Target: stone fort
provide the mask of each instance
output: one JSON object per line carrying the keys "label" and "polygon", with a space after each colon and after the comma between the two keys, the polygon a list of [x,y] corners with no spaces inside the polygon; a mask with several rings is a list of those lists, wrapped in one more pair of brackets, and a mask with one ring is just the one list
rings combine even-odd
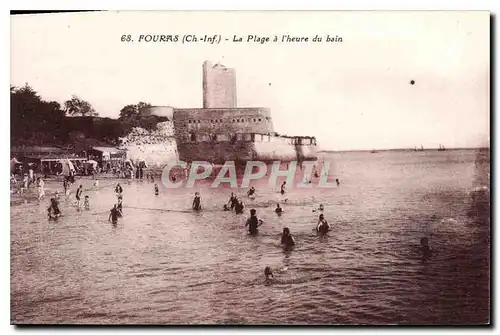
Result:
{"label": "stone fort", "polygon": [[[316,146],[316,140],[312,137],[290,137],[276,136],[269,108],[237,108],[237,91],[235,70],[226,67],[220,64],[215,64],[205,61],[203,65],[203,108],[178,108],[159,106],[147,108],[141,111],[141,116],[153,115],[165,117],[169,120],[159,124],[156,131],[150,132],[140,129],[136,129],[127,137],[122,139],[122,147],[126,149],[131,159],[143,159],[150,163],[162,164],[165,160],[179,159],[184,161],[201,160],[210,160],[214,162],[221,162],[225,160],[276,159],[295,159],[297,146],[303,151],[303,145]],[[306,148],[307,156],[315,156],[315,147],[313,152],[309,153],[311,148]],[[258,151],[255,142],[267,142],[258,144]]]}

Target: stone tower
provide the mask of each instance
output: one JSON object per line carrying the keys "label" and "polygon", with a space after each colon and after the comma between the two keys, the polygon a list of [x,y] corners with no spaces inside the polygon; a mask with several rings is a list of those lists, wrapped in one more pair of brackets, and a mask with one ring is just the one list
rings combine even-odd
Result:
{"label": "stone tower", "polygon": [[214,65],[208,61],[203,62],[203,108],[237,108],[236,87],[236,77],[235,70],[224,66],[218,63]]}

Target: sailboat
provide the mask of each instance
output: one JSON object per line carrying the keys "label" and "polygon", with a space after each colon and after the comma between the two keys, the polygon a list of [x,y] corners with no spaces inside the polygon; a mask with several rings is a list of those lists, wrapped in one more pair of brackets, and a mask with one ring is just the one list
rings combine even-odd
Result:
{"label": "sailboat", "polygon": [[424,151],[424,149],[422,145],[421,144],[421,148],[419,150],[415,145],[414,151]]}
{"label": "sailboat", "polygon": [[444,146],[445,145],[441,145],[440,143],[438,151],[445,151],[446,150]]}

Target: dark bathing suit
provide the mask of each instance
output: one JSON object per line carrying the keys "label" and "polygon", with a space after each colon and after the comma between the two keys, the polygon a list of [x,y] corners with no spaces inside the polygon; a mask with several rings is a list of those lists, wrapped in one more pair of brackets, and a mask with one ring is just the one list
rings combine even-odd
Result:
{"label": "dark bathing suit", "polygon": [[291,246],[295,245],[295,243],[291,235],[287,235],[289,236],[282,236],[281,243],[285,245],[286,246]]}
{"label": "dark bathing suit", "polygon": [[116,224],[118,220],[119,213],[118,210],[113,208],[112,210],[111,208],[111,219],[113,224]]}
{"label": "dark bathing suit", "polygon": [[200,210],[201,208],[200,201],[200,197],[195,196],[197,197],[194,198],[193,205],[193,209],[196,210]]}
{"label": "dark bathing suit", "polygon": [[325,222],[321,224],[318,229],[318,232],[322,234],[326,234],[329,230],[328,224]]}
{"label": "dark bathing suit", "polygon": [[76,198],[79,202],[80,198],[82,192],[82,189],[80,188],[79,187],[76,193]]}
{"label": "dark bathing suit", "polygon": [[235,205],[236,207],[237,201],[236,197],[232,196],[230,199],[231,207],[231,209],[234,209]]}
{"label": "dark bathing suit", "polygon": [[258,231],[257,226],[258,228],[258,220],[256,216],[252,216],[248,219],[249,227],[249,233],[252,234],[256,234]]}

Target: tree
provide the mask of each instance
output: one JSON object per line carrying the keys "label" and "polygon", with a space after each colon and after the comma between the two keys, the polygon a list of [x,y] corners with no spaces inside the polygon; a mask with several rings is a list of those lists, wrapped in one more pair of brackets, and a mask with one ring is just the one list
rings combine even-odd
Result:
{"label": "tree", "polygon": [[75,116],[98,116],[98,114],[91,105],[91,104],[86,101],[85,101],[74,95],[73,95],[71,99],[72,100],[68,100],[64,103],[65,111],[68,115]]}
{"label": "tree", "polygon": [[61,133],[64,133],[64,111],[61,110],[59,103],[52,101],[46,101],[42,100],[35,90],[27,84],[20,88],[11,86],[11,139],[13,144],[31,143],[36,145],[60,140]]}
{"label": "tree", "polygon": [[123,120],[126,119],[132,119],[137,117],[140,113],[142,109],[149,107],[151,107],[151,104],[143,102],[139,102],[138,104],[132,105],[127,105],[120,110],[119,119]]}

